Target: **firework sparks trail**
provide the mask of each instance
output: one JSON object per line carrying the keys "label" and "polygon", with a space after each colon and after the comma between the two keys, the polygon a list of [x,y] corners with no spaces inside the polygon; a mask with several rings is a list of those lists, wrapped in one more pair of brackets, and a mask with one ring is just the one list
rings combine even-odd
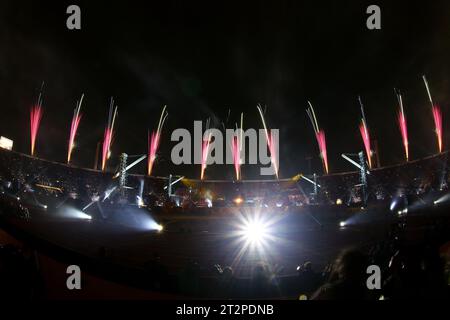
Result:
{"label": "firework sparks trail", "polygon": [[401,132],[402,140],[404,148],[406,161],[410,160],[409,159],[409,145],[408,138],[407,123],[405,114],[403,104],[402,96],[400,92],[396,92],[399,105],[398,120],[400,132]]}
{"label": "firework sparks trail", "polygon": [[240,127],[241,129],[239,139],[239,147],[241,153],[243,146],[243,123],[244,115],[245,114],[241,113],[241,120]]}
{"label": "firework sparks trail", "polygon": [[[204,139],[202,143],[202,149],[201,168],[201,174],[200,179],[202,180],[204,179],[204,175],[207,165],[209,150],[211,139],[212,132],[210,131],[206,140]],[[206,130],[210,129],[209,128],[209,118],[207,121]]]}
{"label": "firework sparks trail", "polygon": [[72,152],[75,146],[75,139],[76,135],[82,115],[80,113],[82,102],[84,97],[83,93],[79,101],[77,101],[76,107],[74,110],[73,118],[72,119],[70,132],[68,148],[67,163],[70,164]]}
{"label": "firework sparks trail", "polygon": [[107,161],[109,159],[110,155],[110,151],[114,132],[114,128],[115,120],[117,113],[117,105],[115,108],[114,104],[114,100],[115,99],[111,98],[109,114],[107,127],[105,128],[103,145],[102,154],[102,171],[104,171],[106,167]]}
{"label": "firework sparks trail", "polygon": [[432,109],[435,126],[436,133],[438,144],[439,152],[442,152],[442,145],[443,147],[442,138],[442,115],[439,106],[435,105]]}
{"label": "firework sparks trail", "polygon": [[241,176],[240,171],[240,142],[238,137],[234,137],[232,143],[233,159],[235,170],[236,180],[240,180]]}
{"label": "firework sparks trail", "polygon": [[42,105],[42,89],[43,85],[42,83],[41,91],[38,97],[36,104],[31,108],[30,112],[30,116],[31,138],[31,155],[34,156],[36,141],[41,119],[43,114]]}
{"label": "firework sparks trail", "polygon": [[233,161],[235,169],[235,173],[236,179],[237,181],[241,179],[241,156],[243,144],[243,113],[241,113],[240,122],[240,130],[238,130],[238,127],[236,123],[236,131],[237,131],[239,135],[234,137],[232,143],[231,148],[233,156]]}
{"label": "firework sparks trail", "polygon": [[370,137],[368,131],[367,126],[364,120],[362,120],[362,121],[359,128],[364,143],[366,155],[367,155],[369,168],[370,170],[372,167],[371,154]]}
{"label": "firework sparks trail", "polygon": [[443,145],[442,140],[443,142],[442,136],[443,132],[442,131],[442,115],[440,107],[436,104],[434,104],[431,94],[429,86],[426,78],[424,74],[422,77],[426,88],[429,99],[431,105],[432,111],[435,127],[435,132],[436,134],[439,151],[441,154]]}
{"label": "firework sparks trail", "polygon": [[274,167],[275,171],[276,178],[278,179],[279,175],[278,173],[279,171],[278,165],[276,157],[275,147],[276,147],[272,142],[272,138],[273,136],[271,132],[269,137],[269,131],[267,128],[265,120],[263,111],[260,105],[258,105],[257,108],[259,112],[265,132],[266,139],[268,147],[270,152],[271,162]]}
{"label": "firework sparks trail", "polygon": [[361,112],[362,116],[360,125],[359,127],[360,131],[363,141],[365,149],[366,154],[367,156],[369,169],[373,168],[372,167],[372,158],[371,143],[369,131],[368,129],[364,111],[364,107],[363,105],[360,97],[358,97],[359,102],[361,107]]}
{"label": "firework sparks trail", "polygon": [[41,105],[38,104],[33,106],[30,113],[31,125],[31,155],[34,156],[36,140],[42,115],[42,109]]}
{"label": "firework sparks trail", "polygon": [[325,172],[327,175],[329,172],[326,143],[325,132],[321,130],[318,124],[312,104],[308,101],[309,107],[307,110],[307,113],[312,123],[316,138],[319,148]]}
{"label": "firework sparks trail", "polygon": [[269,135],[268,145],[271,156],[271,161],[273,164],[275,171],[277,179],[279,178],[278,171],[279,165],[278,167],[278,162],[276,156],[276,146],[274,142],[273,144],[274,139],[274,135],[272,131],[270,131],[270,137]]}
{"label": "firework sparks trail", "polygon": [[112,138],[112,132],[110,128],[106,128],[104,133],[104,137],[102,155],[102,171],[104,171],[105,170],[107,161],[110,155],[110,149]]}
{"label": "firework sparks trail", "polygon": [[168,115],[166,108],[168,106],[164,106],[163,110],[162,110],[158,125],[156,132],[149,133],[148,136],[148,164],[147,168],[148,170],[147,174],[150,176],[152,173],[153,168],[156,158],[157,153],[160,143],[161,133],[164,126],[164,124]]}
{"label": "firework sparks trail", "polygon": [[426,88],[429,99],[430,102],[432,107],[434,107],[434,105],[431,94],[427,80],[424,74],[422,77]]}

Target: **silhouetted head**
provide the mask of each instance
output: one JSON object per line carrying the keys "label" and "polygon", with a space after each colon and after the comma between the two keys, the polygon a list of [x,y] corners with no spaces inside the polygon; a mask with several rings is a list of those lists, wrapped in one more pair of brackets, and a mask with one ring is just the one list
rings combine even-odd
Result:
{"label": "silhouetted head", "polygon": [[312,271],[312,263],[309,261],[308,261],[304,263],[303,268],[304,271]]}
{"label": "silhouetted head", "polygon": [[266,266],[264,264],[260,263],[257,263],[253,269],[253,278],[256,279],[264,279],[268,277],[267,270]]}
{"label": "silhouetted head", "polygon": [[228,279],[232,277],[233,275],[233,269],[229,266],[228,266],[223,269],[223,274],[222,272],[223,277]]}
{"label": "silhouetted head", "polygon": [[361,252],[357,250],[353,249],[349,249],[342,252],[336,261],[335,267],[335,271],[340,279],[349,280],[359,281],[366,277],[366,272],[368,265],[368,260],[366,256]]}

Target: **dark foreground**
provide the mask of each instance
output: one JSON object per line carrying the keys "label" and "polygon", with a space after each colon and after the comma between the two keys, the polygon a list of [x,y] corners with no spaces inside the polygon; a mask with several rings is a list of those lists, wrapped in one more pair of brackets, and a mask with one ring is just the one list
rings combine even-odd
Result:
{"label": "dark foreground", "polygon": [[[2,229],[0,243],[12,243],[28,263],[24,271],[30,278],[27,283],[13,285],[19,295],[23,293],[16,288],[31,285],[31,290],[26,292],[27,297],[40,298],[154,298],[161,299],[186,297],[215,298],[296,298],[303,293],[309,296],[332,275],[331,264],[343,249],[357,248],[391,276],[393,271],[389,263],[392,256],[411,251],[419,254],[440,248],[449,240],[447,208],[433,209],[410,214],[401,218],[386,213],[366,211],[357,213],[347,218],[345,227],[340,226],[340,221],[335,218],[318,220],[308,214],[284,214],[274,219],[266,237],[260,241],[250,242],[242,232],[242,214],[229,216],[171,217],[163,219],[165,227],[162,231],[94,219],[62,217],[58,211],[29,209],[26,215],[21,214],[22,205],[4,201],[0,218]],[[66,286],[66,268],[70,265],[79,265],[83,274],[83,291],[69,291]],[[3,247],[2,252],[13,249]]]}

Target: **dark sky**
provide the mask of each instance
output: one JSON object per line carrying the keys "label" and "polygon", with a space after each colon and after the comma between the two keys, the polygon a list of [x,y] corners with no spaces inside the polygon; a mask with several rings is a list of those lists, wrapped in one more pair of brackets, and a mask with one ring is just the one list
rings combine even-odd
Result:
{"label": "dark sky", "polygon": [[[343,1],[261,1],[255,2],[207,1],[33,1],[3,0],[0,4],[0,134],[14,139],[16,150],[29,153],[29,108],[36,99],[41,83],[45,81],[44,112],[37,144],[37,156],[64,163],[72,111],[81,93],[86,93],[83,114],[73,158],[74,165],[92,167],[97,142],[101,140],[107,116],[110,96],[114,96],[119,108],[116,137],[113,148],[113,157],[122,152],[141,154],[147,151],[147,129],[156,127],[162,105],[168,104],[169,116],[155,173],[163,176],[170,172],[198,177],[200,167],[173,167],[170,163],[170,134],[175,127],[193,130],[193,121],[212,117],[218,126],[232,110],[228,127],[233,127],[241,112],[245,112],[245,127],[261,128],[256,108],[258,102],[267,106],[266,117],[270,127],[280,128],[280,171],[282,177],[309,171],[307,156],[313,156],[312,169],[321,173],[321,164],[311,125],[305,112],[307,99],[313,102],[321,127],[326,131],[331,172],[351,169],[339,154],[362,150],[362,142],[358,132],[359,108],[356,96],[361,95],[366,107],[366,115],[373,138],[378,140],[382,165],[403,162],[403,152],[396,120],[397,105],[393,87],[402,89],[409,124],[411,159],[423,157],[436,151],[432,117],[421,75],[426,74],[434,96],[444,111],[444,129],[448,124],[450,59],[450,1],[395,1],[379,2]],[[66,7],[71,4],[79,4],[82,11],[82,31],[69,31],[66,27]],[[378,4],[382,11],[382,30],[371,31],[366,28],[366,9],[369,4]],[[233,178],[233,166],[211,166],[206,174],[211,178]],[[258,167],[243,166],[244,178],[257,178]],[[450,138],[445,128],[445,144]],[[143,165],[134,171],[144,173]]]}

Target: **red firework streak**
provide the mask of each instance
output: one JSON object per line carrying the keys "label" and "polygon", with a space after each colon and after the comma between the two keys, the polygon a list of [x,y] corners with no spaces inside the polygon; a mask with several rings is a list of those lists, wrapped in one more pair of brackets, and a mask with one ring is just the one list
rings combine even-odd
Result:
{"label": "red firework streak", "polygon": [[207,164],[209,149],[211,138],[211,132],[208,136],[208,138],[202,142],[202,149],[201,174],[200,179],[202,180],[204,179],[204,175]]}
{"label": "red firework streak", "polygon": [[148,136],[148,164],[147,168],[148,170],[147,174],[150,176],[152,172],[156,158],[157,153],[160,143],[161,132],[168,114],[166,111],[166,106],[164,106],[164,107],[161,114],[156,132],[149,133]]}
{"label": "red firework streak", "polygon": [[372,167],[371,154],[371,147],[370,138],[366,123],[365,122],[363,118],[362,120],[359,128],[362,137],[368,161],[369,169],[373,168]]}
{"label": "red firework streak", "polygon": [[31,136],[31,155],[34,156],[36,140],[43,112],[42,109],[40,100],[39,98],[39,102],[31,108],[30,115]]}
{"label": "red firework streak", "polygon": [[84,97],[83,93],[79,102],[77,100],[77,104],[75,109],[74,110],[73,118],[72,119],[70,132],[68,148],[67,161],[68,165],[70,163],[71,159],[72,152],[75,146],[75,139],[79,124],[81,120],[82,114],[81,116],[80,111],[82,103]]}
{"label": "red firework streak", "polygon": [[327,156],[327,152],[326,143],[325,133],[323,130],[319,130],[321,131],[317,132],[316,137],[319,146],[320,152],[320,154],[323,161],[324,169],[327,175],[329,172]]}
{"label": "red firework streak", "polygon": [[110,108],[107,127],[105,128],[103,145],[102,152],[102,170],[103,172],[106,168],[107,160],[109,159],[110,155],[110,149],[111,147],[114,130],[114,124],[117,112],[117,107],[114,108],[114,101],[112,97],[111,99]]}
{"label": "red firework streak", "polygon": [[273,135],[271,131],[269,137],[269,131],[267,128],[265,120],[263,111],[260,105],[258,105],[257,108],[260,115],[261,119],[264,129],[267,142],[267,145],[269,149],[271,160],[272,165],[273,163],[274,170],[275,175],[278,180],[279,176],[279,169],[278,164],[275,147],[277,147],[272,143],[273,139]]}
{"label": "red firework streak", "polygon": [[442,128],[442,114],[439,106],[433,102],[428,83],[424,74],[422,77],[426,88],[429,99],[431,105],[432,111],[435,127],[435,131],[437,139],[438,146],[439,152],[440,154],[442,152],[443,144],[442,133],[443,135]]}
{"label": "red firework streak", "polygon": [[409,159],[409,148],[408,135],[406,117],[404,111],[402,97],[400,93],[397,93],[397,96],[399,104],[398,123],[402,138],[402,143],[403,143],[406,161],[410,160]]}
{"label": "red firework streak", "polygon": [[239,181],[241,178],[241,154],[243,139],[243,121],[244,115],[245,114],[241,113],[240,122],[240,130],[238,130],[237,125],[236,123],[236,131],[237,131],[239,135],[234,137],[233,136],[232,147],[233,161],[235,169],[236,180]]}
{"label": "red firework streak", "polygon": [[364,108],[360,97],[358,97],[359,102],[360,102],[362,117],[361,122],[359,128],[363,141],[365,149],[366,154],[367,156],[369,169],[373,168],[372,167],[372,160],[371,143],[369,131],[368,129],[364,111]]}
{"label": "red firework streak", "polygon": [[234,137],[232,144],[233,158],[235,170],[236,180],[240,180],[241,176],[240,169],[240,146],[239,139],[238,137]]}
{"label": "red firework streak", "polygon": [[319,128],[319,127],[312,104],[308,101],[309,107],[307,110],[307,113],[312,123],[316,138],[319,148],[320,154],[324,168],[325,173],[328,174],[329,172],[326,143],[325,132]]}
{"label": "red firework streak", "polygon": [[279,178],[279,173],[278,175],[279,170],[278,163],[276,155],[276,146],[273,142],[273,133],[274,132],[270,131],[270,135],[268,138],[267,142],[270,153],[271,159],[271,161],[274,167],[276,177]]}
{"label": "red firework streak", "polygon": [[107,161],[109,158],[110,154],[110,150],[112,139],[112,131],[109,127],[105,128],[103,145],[102,154],[102,171],[104,171],[106,167]]}
{"label": "red firework streak", "polygon": [[156,156],[157,151],[159,142],[159,137],[158,133],[153,132],[150,134],[149,132],[148,137],[148,170],[147,174],[150,176],[152,172],[153,167]]}
{"label": "red firework streak", "polygon": [[443,145],[442,140],[442,116],[440,108],[438,105],[434,105],[432,109],[435,126],[436,133],[438,144],[439,151],[441,154]]}

